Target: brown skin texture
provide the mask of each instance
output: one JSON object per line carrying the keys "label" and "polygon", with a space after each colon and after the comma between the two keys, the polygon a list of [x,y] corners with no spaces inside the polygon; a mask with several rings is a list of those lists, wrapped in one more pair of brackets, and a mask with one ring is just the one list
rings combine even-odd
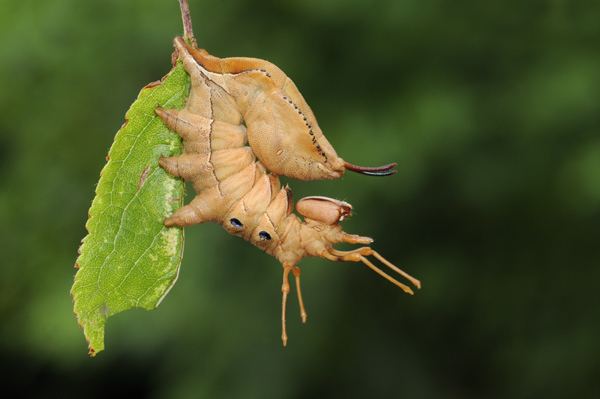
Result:
{"label": "brown skin texture", "polygon": [[182,137],[184,146],[183,155],[161,158],[159,163],[169,173],[191,182],[197,194],[193,200],[164,221],[166,226],[185,226],[207,222],[219,223],[228,233],[241,237],[278,259],[283,267],[282,298],[282,341],[286,346],[287,338],[285,324],[286,304],[289,287],[288,277],[291,272],[295,279],[302,321],[307,321],[300,288],[300,270],[297,264],[304,256],[319,256],[330,260],[361,262],[408,293],[413,291],[375,266],[365,258],[372,255],[420,288],[420,283],[392,265],[369,247],[362,247],[352,251],[339,251],[332,248],[335,243],[370,244],[372,239],[345,233],[338,223],[351,213],[351,204],[324,197],[309,197],[298,202],[298,211],[305,217],[304,221],[294,214],[291,192],[286,186],[282,188],[277,175],[283,174],[305,180],[336,178],[344,172],[344,164],[319,129],[313,114],[293,83],[279,68],[265,61],[247,58],[220,59],[209,55],[206,51],[190,47],[178,37],[174,42],[178,54],[191,78],[191,93],[183,110],[156,109],[156,113],[168,127]]}
{"label": "brown skin texture", "polygon": [[193,48],[180,39],[176,39],[175,43],[179,52],[185,52],[190,55],[203,75],[220,86],[222,90],[234,99],[247,127],[247,132],[249,143],[257,157],[265,167],[273,173],[303,180],[335,179],[341,177],[345,170],[345,162],[337,154],[322,132],[312,111],[293,82],[276,66],[264,60],[240,57],[222,59],[212,56],[205,51]]}

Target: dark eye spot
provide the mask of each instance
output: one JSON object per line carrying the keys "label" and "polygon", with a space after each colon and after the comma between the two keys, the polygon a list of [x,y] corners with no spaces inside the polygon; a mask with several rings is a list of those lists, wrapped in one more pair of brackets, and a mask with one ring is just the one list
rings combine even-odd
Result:
{"label": "dark eye spot", "polygon": [[262,232],[259,232],[259,238],[262,240],[271,240],[271,236],[268,232],[264,231],[260,231]]}
{"label": "dark eye spot", "polygon": [[231,225],[235,227],[236,228],[242,228],[243,226],[243,224],[236,218],[231,218],[230,221]]}

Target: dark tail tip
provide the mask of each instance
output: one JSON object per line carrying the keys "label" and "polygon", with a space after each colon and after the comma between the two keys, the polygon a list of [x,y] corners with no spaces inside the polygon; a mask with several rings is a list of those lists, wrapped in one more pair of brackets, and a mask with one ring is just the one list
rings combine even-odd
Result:
{"label": "dark tail tip", "polygon": [[394,169],[397,165],[397,163],[391,163],[386,165],[375,167],[365,167],[352,164],[348,162],[345,162],[345,169],[358,173],[370,176],[389,176],[398,172]]}

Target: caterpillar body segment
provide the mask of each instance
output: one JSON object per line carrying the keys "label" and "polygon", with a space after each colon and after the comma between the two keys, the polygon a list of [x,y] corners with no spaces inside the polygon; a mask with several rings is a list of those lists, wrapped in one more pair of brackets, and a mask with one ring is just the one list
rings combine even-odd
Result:
{"label": "caterpillar body segment", "polygon": [[391,171],[394,165],[375,168],[367,168],[351,165],[339,158],[320,130],[310,109],[293,83],[279,68],[265,61],[247,58],[220,59],[209,55],[206,51],[190,47],[177,37],[175,43],[178,54],[191,78],[191,91],[185,107],[181,110],[157,108],[156,113],[168,127],[182,137],[184,150],[182,155],[161,158],[158,163],[169,173],[191,182],[196,192],[194,199],[165,220],[165,226],[185,226],[207,222],[219,223],[228,233],[241,237],[276,258],[283,265],[282,300],[282,343],[286,346],[286,305],[290,286],[288,281],[291,273],[294,277],[302,321],[306,322],[307,316],[300,288],[300,269],[297,265],[303,257],[314,256],[336,261],[361,262],[411,295],[412,290],[373,264],[367,257],[372,257],[419,288],[420,282],[396,267],[368,246],[349,251],[337,251],[333,246],[338,243],[369,245],[373,239],[349,234],[342,230],[340,222],[351,215],[352,206],[345,202],[323,197],[306,197],[295,205],[302,219],[294,213],[291,189],[281,186],[278,175],[284,175],[305,180],[334,178],[342,175],[345,169],[384,174]]}
{"label": "caterpillar body segment", "polygon": [[[201,96],[214,93],[210,103],[222,113],[229,109],[233,100],[247,128],[247,135],[249,143],[257,157],[267,169],[273,173],[302,180],[336,179],[342,176],[346,169],[361,173],[369,169],[348,163],[338,156],[335,150],[323,134],[311,109],[292,80],[279,68],[271,63],[260,59],[240,57],[228,58],[214,57],[207,52],[188,45],[182,38],[175,38],[175,46],[192,78],[192,92],[190,96],[190,110],[198,109],[205,115],[211,115],[206,104],[201,104]],[[379,169],[379,174],[364,173],[374,175],[391,175],[396,164],[391,164]],[[234,118],[226,120],[236,123]]]}

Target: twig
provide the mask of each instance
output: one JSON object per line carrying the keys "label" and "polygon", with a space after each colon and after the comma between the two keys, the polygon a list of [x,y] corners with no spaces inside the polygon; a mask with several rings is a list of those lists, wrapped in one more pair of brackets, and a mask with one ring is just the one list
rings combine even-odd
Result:
{"label": "twig", "polygon": [[183,37],[185,41],[194,46],[196,46],[196,40],[193,32],[191,16],[189,8],[188,0],[177,0],[179,1],[182,18],[184,32]]}

